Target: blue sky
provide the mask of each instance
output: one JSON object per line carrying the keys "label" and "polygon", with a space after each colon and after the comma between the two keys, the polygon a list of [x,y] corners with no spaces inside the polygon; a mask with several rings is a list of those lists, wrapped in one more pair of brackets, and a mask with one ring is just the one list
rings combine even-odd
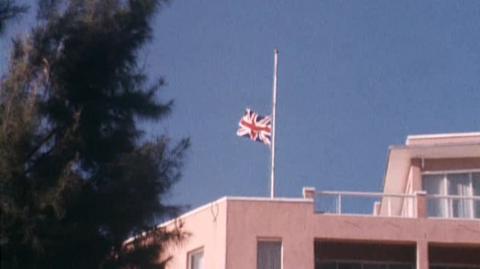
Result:
{"label": "blue sky", "polygon": [[[270,152],[264,145],[236,137],[237,124],[246,106],[266,115],[271,111],[273,48],[278,47],[280,51],[277,132],[277,192],[279,196],[293,197],[300,196],[302,186],[313,186],[320,190],[344,190],[381,191],[389,144],[403,144],[407,134],[479,131],[480,125],[480,3],[476,1],[319,1],[197,0],[193,1],[177,0],[162,10],[153,23],[154,39],[139,56],[152,78],[162,76],[169,82],[160,98],[175,100],[174,112],[168,120],[158,123],[144,122],[149,137],[166,133],[174,138],[191,137],[192,146],[187,158],[182,180],[175,186],[168,200],[172,203],[195,207],[226,195],[245,196],[267,196],[269,191]],[[0,41],[0,57],[4,58],[5,42]],[[22,27],[15,25],[13,31]]]}

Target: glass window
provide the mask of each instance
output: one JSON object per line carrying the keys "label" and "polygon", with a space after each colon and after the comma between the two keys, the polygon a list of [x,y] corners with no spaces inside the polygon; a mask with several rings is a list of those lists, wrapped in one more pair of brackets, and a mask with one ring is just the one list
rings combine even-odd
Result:
{"label": "glass window", "polygon": [[203,269],[204,267],[204,256],[203,249],[199,249],[201,250],[196,250],[189,253],[189,269]]}
{"label": "glass window", "polygon": [[[471,197],[470,182],[470,174],[466,173],[460,174],[451,174],[447,175],[448,183],[448,195],[455,195],[465,197]],[[449,201],[450,217],[470,218],[471,214],[472,199],[452,198]]]}
{"label": "glass window", "polygon": [[[474,173],[473,172],[472,177],[473,195],[478,197],[476,198],[480,198],[480,173]],[[480,218],[480,200],[475,200],[474,202],[475,214],[475,218]]]}
{"label": "glass window", "polygon": [[[470,172],[468,173],[451,173],[445,174],[423,175],[422,180],[423,190],[427,191],[428,207],[428,215],[435,217],[471,218],[480,218],[480,200],[476,200],[480,195],[480,172]],[[446,198],[432,197],[432,195],[446,195]]]}
{"label": "glass window", "polygon": [[[429,195],[446,195],[445,186],[444,175],[425,175],[422,180],[423,188],[427,193]],[[435,217],[446,217],[446,199],[442,198],[435,198],[433,197],[428,199],[428,215]]]}
{"label": "glass window", "polygon": [[281,269],[282,244],[281,241],[259,241],[257,244],[257,269]]}

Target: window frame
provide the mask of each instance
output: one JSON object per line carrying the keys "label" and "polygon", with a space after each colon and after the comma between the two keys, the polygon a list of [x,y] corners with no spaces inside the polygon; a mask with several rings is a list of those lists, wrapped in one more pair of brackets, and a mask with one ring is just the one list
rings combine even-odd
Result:
{"label": "window frame", "polygon": [[258,249],[259,244],[263,242],[267,242],[280,243],[280,269],[284,269],[284,247],[283,243],[282,238],[278,237],[258,237],[256,241],[256,247],[255,245],[256,251],[256,269],[258,269],[258,255],[259,247]]}
{"label": "window frame", "polygon": [[[469,187],[468,195],[463,197],[477,197],[473,188],[473,175],[479,173],[480,173],[480,169],[466,169],[462,170],[450,170],[428,171],[424,171],[421,173],[422,181],[422,190],[424,190],[424,182],[425,176],[434,175],[442,175],[442,181],[441,194],[432,194],[435,195],[447,196],[453,194],[449,194],[450,182],[448,175],[463,174],[468,174],[468,189]],[[457,217],[453,216],[453,203],[451,198],[446,198],[445,204],[446,202],[445,211],[447,212],[442,212],[443,216],[439,217],[433,216],[428,217],[435,218],[462,219],[480,219],[476,215],[476,200],[472,199],[464,200],[469,203],[470,210],[468,216],[464,217]],[[443,201],[439,199],[439,203]],[[429,194],[427,192],[427,197]]]}
{"label": "window frame", "polygon": [[202,264],[202,268],[204,268],[204,261],[205,255],[204,248],[203,246],[194,249],[188,252],[187,253],[187,269],[194,269],[193,267],[192,260],[194,256],[201,253],[202,255],[203,262]]}

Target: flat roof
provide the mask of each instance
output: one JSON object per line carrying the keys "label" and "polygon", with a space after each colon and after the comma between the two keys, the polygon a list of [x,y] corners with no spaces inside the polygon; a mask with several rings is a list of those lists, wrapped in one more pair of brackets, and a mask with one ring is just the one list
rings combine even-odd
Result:
{"label": "flat roof", "polygon": [[453,133],[433,134],[428,134],[408,135],[407,138],[407,142],[408,140],[417,139],[423,139],[442,138],[448,138],[461,137],[465,137],[480,136],[480,132],[468,132],[464,133]]}
{"label": "flat roof", "polygon": [[469,132],[467,133],[460,133],[438,134],[433,134],[413,135],[409,135],[406,140],[405,145],[409,146],[414,145],[436,145],[459,144],[475,144],[480,143],[480,132]]}

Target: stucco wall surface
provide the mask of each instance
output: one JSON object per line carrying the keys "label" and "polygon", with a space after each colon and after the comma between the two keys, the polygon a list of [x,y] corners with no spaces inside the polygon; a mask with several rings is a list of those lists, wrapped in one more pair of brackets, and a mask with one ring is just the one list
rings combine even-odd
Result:
{"label": "stucco wall surface", "polygon": [[[364,241],[381,241],[393,243],[413,243],[424,247],[430,243],[451,243],[480,245],[480,220],[452,220],[430,219],[422,218],[416,219],[361,216],[345,216],[314,214],[313,202],[251,201],[227,200],[228,205],[227,252],[227,269],[256,268],[256,249],[257,239],[282,239],[284,269],[297,268],[314,268],[314,239],[330,239]],[[423,261],[427,259],[425,251],[420,251],[420,269],[427,264]]]}
{"label": "stucco wall surface", "polygon": [[[189,234],[182,242],[176,245],[170,245],[164,256],[171,256],[174,258],[167,264],[167,269],[187,269],[188,257],[188,253],[194,250],[203,249],[204,255],[204,268],[215,269],[220,269],[225,268],[226,250],[226,229],[227,227],[226,220],[227,205],[224,199],[210,203],[179,218],[178,220],[183,222],[183,228],[181,229]],[[166,226],[171,227],[176,224],[172,222]]]}

